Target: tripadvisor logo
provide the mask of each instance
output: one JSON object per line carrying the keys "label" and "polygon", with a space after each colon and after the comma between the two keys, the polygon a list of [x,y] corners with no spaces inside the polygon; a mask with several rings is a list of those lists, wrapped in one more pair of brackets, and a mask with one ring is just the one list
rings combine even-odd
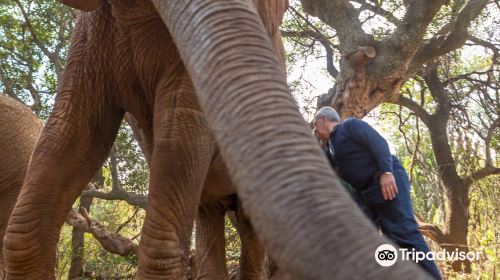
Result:
{"label": "tripadvisor logo", "polygon": [[398,259],[398,254],[400,260],[405,261],[411,261],[418,263],[424,260],[428,260],[432,261],[436,260],[441,261],[450,261],[463,260],[476,261],[481,259],[482,252],[467,252],[457,250],[451,251],[442,250],[444,251],[434,252],[430,251],[425,253],[414,249],[401,248],[397,249],[391,244],[382,244],[376,249],[375,254],[375,259],[378,264],[385,267],[391,266],[395,264]]}
{"label": "tripadvisor logo", "polygon": [[375,254],[375,259],[379,265],[386,267],[394,265],[397,260],[397,249],[393,246],[389,244],[382,244],[376,249]]}

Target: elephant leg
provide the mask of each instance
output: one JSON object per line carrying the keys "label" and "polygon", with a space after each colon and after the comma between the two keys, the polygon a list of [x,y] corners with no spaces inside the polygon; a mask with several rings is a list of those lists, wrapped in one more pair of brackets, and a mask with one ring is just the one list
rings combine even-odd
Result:
{"label": "elephant leg", "polygon": [[266,248],[259,240],[249,220],[244,213],[239,200],[236,212],[236,216],[238,224],[238,230],[241,242],[241,251],[240,262],[239,279],[244,280],[260,280],[267,279],[267,272],[265,267],[266,259]]}
{"label": "elephant leg", "polygon": [[117,67],[113,67],[113,57],[116,51],[112,44],[116,27],[110,21],[93,15],[83,14],[76,23],[65,69],[58,85],[58,93],[52,113],[40,136],[30,162],[21,191],[9,221],[4,240],[4,253],[8,280],[22,279],[47,280],[55,278],[56,247],[60,230],[73,203],[107,157],[123,117],[123,111],[116,106],[118,95],[113,71],[118,71]]}
{"label": "elephant leg", "polygon": [[207,175],[214,148],[214,143],[204,120],[204,116],[199,108],[193,88],[187,76],[184,71],[175,75],[176,79],[172,81],[164,81],[157,86],[153,122],[154,135],[153,140],[153,152],[150,164],[150,184],[148,203],[138,254],[138,271],[135,279],[185,279],[187,275],[187,268],[191,234],[199,203],[203,185]]}
{"label": "elephant leg", "polygon": [[68,84],[63,83],[61,87],[65,90],[58,95],[53,112],[44,129],[35,148],[27,174],[16,205],[10,218],[4,240],[5,257],[8,279],[54,279],[56,256],[56,247],[61,227],[69,210],[79,194],[105,160],[113,142],[120,124],[123,115],[122,111],[112,109],[105,100],[96,100],[92,102],[83,100],[84,96],[67,88]]}
{"label": "elephant leg", "polygon": [[17,180],[14,178],[0,178],[0,183],[2,183],[2,179],[7,179],[6,182],[12,182],[12,184],[9,184],[4,190],[0,191],[0,280],[3,280],[5,275],[5,266],[3,258],[3,239],[6,230],[9,217],[14,206],[19,193],[19,189],[22,184],[22,180]]}
{"label": "elephant leg", "polygon": [[199,209],[196,221],[196,250],[195,254],[196,260],[196,280],[206,279],[223,280],[228,278],[228,273],[226,265],[225,252],[224,216],[226,211],[220,204],[215,202],[211,203],[202,204]]}

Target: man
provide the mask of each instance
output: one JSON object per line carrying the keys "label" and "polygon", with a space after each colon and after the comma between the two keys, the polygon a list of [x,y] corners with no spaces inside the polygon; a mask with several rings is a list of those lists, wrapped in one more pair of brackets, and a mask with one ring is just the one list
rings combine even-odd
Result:
{"label": "man", "polygon": [[[389,147],[385,139],[366,122],[353,118],[349,118],[342,122],[337,112],[332,107],[323,107],[317,113],[314,121],[315,133],[320,140],[326,143],[325,150],[330,161],[340,178],[349,183],[356,190],[355,200],[366,214],[382,231],[388,237],[401,247],[426,253],[430,250],[419,230],[414,217],[410,195],[410,183],[406,172],[397,158],[390,153]],[[425,260],[418,263],[436,279],[441,279],[439,272],[434,262],[429,260]]]}

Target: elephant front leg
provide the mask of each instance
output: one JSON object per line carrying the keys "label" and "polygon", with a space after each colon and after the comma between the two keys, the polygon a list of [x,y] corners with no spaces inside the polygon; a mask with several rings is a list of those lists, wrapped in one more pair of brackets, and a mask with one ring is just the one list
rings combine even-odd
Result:
{"label": "elephant front leg", "polygon": [[150,165],[150,185],[147,212],[139,246],[137,279],[185,279],[187,275],[187,268],[191,234],[198,207],[202,189],[208,170],[214,147],[214,143],[205,123],[203,113],[196,109],[197,103],[195,98],[191,102],[185,98],[195,95],[191,87],[191,95],[181,82],[181,87],[165,96],[160,96],[155,102],[153,154]]}
{"label": "elephant front leg", "polygon": [[92,109],[84,105],[89,103],[79,102],[65,94],[59,96],[56,102],[54,111],[42,133],[34,153],[15,207],[10,218],[4,240],[6,268],[9,280],[20,279],[24,280],[31,279],[55,279],[56,247],[61,227],[69,210],[76,199],[106,158],[118,129],[123,114],[102,102],[96,102],[99,106],[93,105]]}
{"label": "elephant front leg", "polygon": [[258,238],[249,220],[245,215],[241,206],[241,202],[239,200],[236,215],[238,226],[238,231],[240,235],[241,243],[240,270],[238,279],[243,280],[262,280],[267,279],[267,269],[265,268],[266,256],[266,250],[264,246]]}
{"label": "elephant front leg", "polygon": [[225,250],[224,216],[226,211],[221,205],[216,202],[207,203],[200,206],[196,222],[196,249],[195,253],[196,261],[196,280],[221,280],[228,279],[228,273],[226,265]]}

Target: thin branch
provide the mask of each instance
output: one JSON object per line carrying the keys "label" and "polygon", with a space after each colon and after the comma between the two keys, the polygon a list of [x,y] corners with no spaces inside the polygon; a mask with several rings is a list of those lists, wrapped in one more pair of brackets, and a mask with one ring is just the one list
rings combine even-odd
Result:
{"label": "thin branch", "polygon": [[15,0],[16,3],[20,9],[21,13],[30,32],[34,42],[49,59],[54,65],[56,69],[56,73],[61,73],[63,68],[63,66],[62,62],[60,58],[57,54],[50,52],[46,47],[41,41],[37,35],[37,34],[30,20],[28,15],[25,10],[24,7],[20,1],[21,0]]}
{"label": "thin branch", "polygon": [[375,14],[380,16],[384,18],[389,22],[397,26],[402,22],[397,18],[390,12],[384,9],[380,6],[375,6],[377,5],[370,4],[362,0],[355,0],[352,2],[355,2],[361,5],[360,8],[363,10],[368,10],[374,13]]}
{"label": "thin branch", "polygon": [[485,84],[489,84],[487,82],[483,82],[483,81],[471,78],[472,75],[485,75],[496,72],[499,72],[493,69],[488,69],[490,70],[482,71],[475,71],[459,75],[456,76],[448,79],[448,80],[443,81],[443,84],[446,85],[450,84],[459,80],[466,80],[478,82],[481,82]]}
{"label": "thin branch", "polygon": [[492,50],[493,54],[492,61],[492,65],[498,64],[500,63],[500,59],[499,50],[500,46],[479,38],[472,35],[469,35],[467,39],[477,45],[480,45],[491,50]]}
{"label": "thin branch", "polygon": [[335,79],[337,79],[339,72],[334,65],[334,61],[333,57],[334,53],[333,49],[333,45],[326,36],[323,35],[321,31],[317,28],[305,17],[295,9],[291,6],[290,8],[295,14],[297,16],[303,20],[308,26],[314,30],[314,34],[312,38],[313,38],[322,44],[325,49],[327,61],[326,60],[327,65],[326,67],[329,74]]}
{"label": "thin branch", "polygon": [[500,173],[500,168],[491,166],[486,166],[474,172],[464,180],[469,185],[475,182],[488,176],[495,175],[499,175]]}
{"label": "thin branch", "polygon": [[411,165],[410,168],[410,182],[412,182],[413,176],[414,167],[416,162],[417,157],[420,143],[421,139],[420,135],[419,118],[420,117],[416,116],[415,121],[416,121],[416,125],[417,137],[414,150],[413,152]]}
{"label": "thin branch", "polygon": [[422,107],[417,103],[414,101],[402,95],[399,95],[399,98],[396,100],[389,100],[388,102],[395,104],[400,105],[410,110],[414,113],[427,125],[428,125],[431,115]]}
{"label": "thin branch", "polygon": [[486,158],[486,166],[491,166],[492,164],[492,162],[490,148],[491,141],[494,135],[494,133],[499,127],[500,129],[500,118],[497,118],[489,128],[485,139],[484,140],[485,146],[486,152],[485,150]]}
{"label": "thin branch", "polygon": [[31,73],[29,81],[30,80],[27,84],[28,90],[30,93],[30,94],[34,101],[33,105],[30,106],[31,109],[38,115],[42,108],[42,105],[40,93],[33,85],[33,83],[32,79],[33,75]]}
{"label": "thin branch", "polygon": [[116,228],[115,232],[117,235],[124,227],[130,223],[137,214],[140,208],[141,207],[136,207],[133,213],[124,223],[117,227],[117,230]]}

